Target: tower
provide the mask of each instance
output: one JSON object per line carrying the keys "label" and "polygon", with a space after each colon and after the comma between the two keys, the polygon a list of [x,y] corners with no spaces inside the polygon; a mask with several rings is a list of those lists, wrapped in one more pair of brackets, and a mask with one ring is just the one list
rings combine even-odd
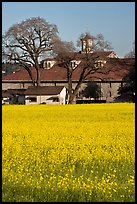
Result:
{"label": "tower", "polygon": [[85,37],[81,39],[82,43],[82,52],[90,52],[90,53],[94,51],[92,51],[93,45],[93,43],[91,35],[88,33],[86,33]]}

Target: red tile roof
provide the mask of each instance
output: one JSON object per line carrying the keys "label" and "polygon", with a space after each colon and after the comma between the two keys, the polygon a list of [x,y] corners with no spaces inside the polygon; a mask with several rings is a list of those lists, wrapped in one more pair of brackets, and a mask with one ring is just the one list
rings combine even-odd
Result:
{"label": "red tile roof", "polygon": [[[107,60],[110,54],[114,52],[112,51],[104,51],[106,52],[102,51],[96,51],[92,53],[88,53],[88,56],[92,58],[94,58],[98,57],[98,59],[102,59],[102,60],[106,59]],[[81,52],[70,52],[68,55],[68,57],[73,58],[71,59],[78,60],[85,59],[86,55],[85,53],[80,51]]]}
{"label": "red tile roof", "polygon": [[29,87],[28,88],[24,93],[26,95],[35,95],[33,94],[42,95],[57,95],[61,92],[64,87],[65,86],[42,86],[38,87],[40,86],[36,87],[31,86]]}
{"label": "red tile roof", "polygon": [[128,73],[131,66],[133,66],[134,61],[131,59],[126,59],[110,58],[112,59],[108,59],[106,64],[104,64],[104,66],[100,71],[99,69],[96,73],[95,72],[92,76],[94,80],[98,78],[102,79],[103,80],[122,80],[124,76]]}
{"label": "red tile roof", "polygon": [[[128,59],[111,58],[107,58],[107,61],[101,69],[102,74],[101,72],[100,74],[100,70],[90,76],[94,80],[100,79],[101,78],[105,80],[122,80],[126,73],[127,74],[130,67],[133,66],[134,60],[135,59]],[[44,81],[66,81],[67,79],[67,72],[65,68],[60,66],[57,62],[52,68],[48,69],[43,69],[41,75],[41,80]],[[27,72],[23,67],[20,71],[4,76],[2,76],[2,81],[31,81],[29,76]],[[80,63],[74,71],[73,74],[72,79],[74,80],[78,80],[82,69],[82,64]],[[32,69],[33,76],[36,76],[36,72],[34,68],[30,68]],[[89,78],[88,76],[87,80]]]}

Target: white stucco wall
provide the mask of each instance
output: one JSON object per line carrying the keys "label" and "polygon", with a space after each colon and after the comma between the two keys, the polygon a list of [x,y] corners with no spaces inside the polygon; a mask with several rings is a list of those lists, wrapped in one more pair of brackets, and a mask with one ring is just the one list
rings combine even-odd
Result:
{"label": "white stucco wall", "polygon": [[66,102],[66,88],[64,87],[61,92],[60,91],[59,98],[60,104],[65,104]]}
{"label": "white stucco wall", "polygon": [[[25,98],[26,98],[25,102],[26,105],[37,104],[45,103],[48,104],[65,104],[66,102],[66,88],[64,87],[60,93],[61,94],[55,95],[47,95],[49,96],[41,95],[42,96],[30,95],[32,96],[26,95]],[[37,101],[35,102],[30,102],[29,99],[26,99],[30,97],[36,97],[37,99]],[[51,100],[47,100],[53,97],[57,97],[59,98],[59,102],[53,102],[52,98]]]}
{"label": "white stucco wall", "polygon": [[43,96],[45,95],[39,96],[34,95],[28,96],[30,95],[26,95],[25,98],[34,97],[38,98],[37,99],[37,101],[36,102],[32,102],[28,100],[30,99],[25,100],[25,104],[27,105],[36,104],[46,103],[47,104],[51,102],[46,100],[51,97],[53,96]]}
{"label": "white stucco wall", "polygon": [[10,104],[10,99],[7,97],[3,98],[2,99],[2,104]]}

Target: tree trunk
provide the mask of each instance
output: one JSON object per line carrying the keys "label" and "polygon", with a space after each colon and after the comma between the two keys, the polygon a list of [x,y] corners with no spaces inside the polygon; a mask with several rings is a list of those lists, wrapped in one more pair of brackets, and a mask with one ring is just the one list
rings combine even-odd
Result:
{"label": "tree trunk", "polygon": [[79,82],[75,88],[75,89],[71,95],[70,94],[69,100],[69,104],[73,104],[74,102],[75,97],[76,99],[76,94],[77,94],[82,82]]}
{"label": "tree trunk", "polygon": [[72,101],[73,96],[72,98],[73,94],[72,81],[72,68],[70,67],[68,67],[67,71],[68,85],[68,104],[72,104],[73,100]]}
{"label": "tree trunk", "polygon": [[32,81],[32,85],[35,86],[36,85],[35,80],[33,77],[32,72],[30,68],[31,67],[29,67],[23,63],[20,62],[21,65],[25,68],[28,73],[30,78]]}
{"label": "tree trunk", "polygon": [[[74,90],[70,96],[69,99],[69,104],[73,104],[74,100],[79,89],[81,85],[83,80],[85,79],[84,76],[86,70],[86,66],[85,69],[84,67],[80,75],[79,80]],[[71,74],[70,81],[72,85],[72,76]]]}
{"label": "tree trunk", "polygon": [[69,104],[73,104],[74,102],[74,98],[75,98],[74,94],[71,94],[69,97],[68,105]]}
{"label": "tree trunk", "polygon": [[41,85],[41,76],[40,69],[38,67],[36,70],[37,77],[36,80],[36,85],[39,86]]}

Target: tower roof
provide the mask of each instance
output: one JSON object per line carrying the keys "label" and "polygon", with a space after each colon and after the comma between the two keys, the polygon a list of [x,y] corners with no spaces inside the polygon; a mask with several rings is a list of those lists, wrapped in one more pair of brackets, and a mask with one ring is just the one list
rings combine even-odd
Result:
{"label": "tower roof", "polygon": [[85,40],[92,39],[91,35],[88,33],[86,33],[85,37],[81,40]]}

